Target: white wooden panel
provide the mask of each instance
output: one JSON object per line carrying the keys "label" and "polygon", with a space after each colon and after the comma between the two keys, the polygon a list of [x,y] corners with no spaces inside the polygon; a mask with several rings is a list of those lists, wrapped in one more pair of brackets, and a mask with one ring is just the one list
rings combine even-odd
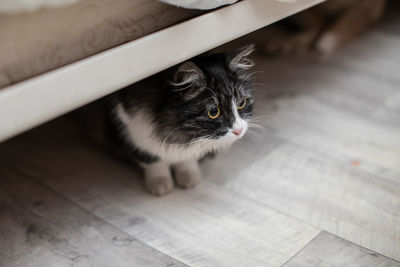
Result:
{"label": "white wooden panel", "polygon": [[10,137],[83,105],[178,63],[238,37],[288,16],[322,1],[323,0],[298,0],[293,3],[286,3],[273,0],[246,0],[238,3],[195,18],[101,53],[96,55],[10,87],[0,90],[0,140],[4,140]]}

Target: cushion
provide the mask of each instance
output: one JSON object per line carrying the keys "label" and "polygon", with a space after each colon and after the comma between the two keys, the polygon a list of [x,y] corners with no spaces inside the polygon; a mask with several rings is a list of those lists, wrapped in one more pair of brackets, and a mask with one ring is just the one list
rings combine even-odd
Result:
{"label": "cushion", "polygon": [[168,5],[155,0],[81,0],[74,4],[60,8],[44,8],[32,12],[16,13],[0,13],[0,88],[10,85],[100,52],[185,20],[200,14],[200,11],[183,9]]}

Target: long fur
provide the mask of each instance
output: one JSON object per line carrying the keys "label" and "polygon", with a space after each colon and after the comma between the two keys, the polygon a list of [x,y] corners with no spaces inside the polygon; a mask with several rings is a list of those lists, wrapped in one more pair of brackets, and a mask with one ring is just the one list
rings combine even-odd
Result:
{"label": "long fur", "polygon": [[[252,92],[250,76],[246,72],[254,63],[247,57],[253,50],[253,46],[248,46],[231,53],[211,54],[199,56],[121,90],[110,97],[110,119],[113,130],[123,147],[128,150],[142,166],[151,167],[151,163],[159,169],[166,169],[165,165],[177,164],[199,160],[208,154],[214,154],[220,150],[228,147],[243,136],[248,127],[248,121],[251,116],[254,102]],[[207,115],[208,111],[216,108],[220,109],[220,116],[214,119]],[[242,110],[237,107],[246,100],[246,105]],[[146,170],[153,175],[154,171]],[[150,186],[154,188],[154,180]],[[165,177],[169,174],[159,174]],[[194,166],[192,162],[188,166]]]}
{"label": "long fur", "polygon": [[[136,148],[151,155],[153,159],[159,158],[171,162],[176,162],[191,158],[200,158],[209,152],[217,151],[232,144],[237,139],[225,137],[239,117],[246,120],[251,116],[253,101],[251,90],[251,80],[241,72],[253,64],[247,57],[254,47],[250,46],[242,49],[233,54],[216,54],[197,57],[188,62],[183,63],[148,79],[123,89],[112,96],[113,100],[112,109],[113,119],[119,123],[118,131],[121,138]],[[208,118],[206,112],[217,104],[221,110],[222,115],[214,120]],[[239,112],[235,106],[243,99],[247,99],[247,106]]]}

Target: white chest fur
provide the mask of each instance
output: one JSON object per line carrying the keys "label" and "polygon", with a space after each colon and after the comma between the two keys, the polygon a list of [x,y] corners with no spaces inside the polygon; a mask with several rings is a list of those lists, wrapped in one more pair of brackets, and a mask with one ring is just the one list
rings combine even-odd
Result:
{"label": "white chest fur", "polygon": [[217,151],[230,146],[236,139],[230,136],[223,137],[217,140],[201,139],[189,146],[185,146],[178,144],[164,144],[155,134],[155,128],[150,117],[143,111],[137,111],[132,115],[128,114],[124,108],[119,104],[116,109],[116,114],[125,126],[127,138],[128,138],[140,149],[158,157],[162,160],[171,163],[175,163],[195,159],[199,159],[212,150]]}

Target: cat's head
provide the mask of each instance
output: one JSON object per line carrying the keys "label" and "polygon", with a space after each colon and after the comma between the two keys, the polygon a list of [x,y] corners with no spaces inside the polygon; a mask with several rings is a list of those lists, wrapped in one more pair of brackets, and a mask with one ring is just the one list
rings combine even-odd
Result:
{"label": "cat's head", "polygon": [[[254,100],[252,96],[252,84],[248,71],[254,64],[248,57],[254,49],[254,45],[249,45],[231,53],[212,54],[210,55],[197,57],[178,66],[174,74],[174,79],[171,83],[170,95],[171,99],[170,104],[171,112],[176,119],[179,126],[179,132],[173,133],[178,137],[186,136],[185,143],[191,139],[200,140],[213,140],[223,141],[228,143],[236,141],[244,135],[248,129],[248,121],[252,114]],[[171,140],[176,139],[171,136]]]}

